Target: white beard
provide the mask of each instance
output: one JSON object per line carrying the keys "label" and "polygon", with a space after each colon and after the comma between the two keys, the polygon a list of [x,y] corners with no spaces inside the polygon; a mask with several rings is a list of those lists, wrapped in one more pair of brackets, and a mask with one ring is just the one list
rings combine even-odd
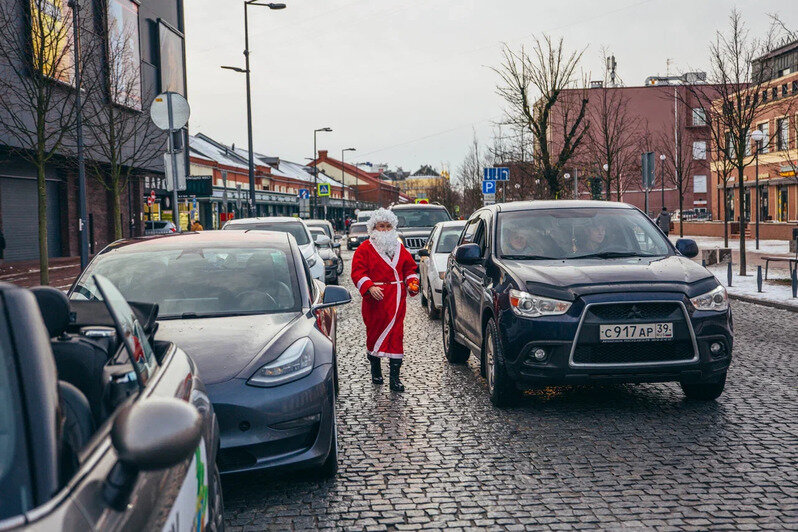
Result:
{"label": "white beard", "polygon": [[373,230],[370,234],[370,240],[375,249],[380,253],[389,257],[392,258],[396,250],[398,241],[398,233],[395,228],[389,231],[381,231]]}

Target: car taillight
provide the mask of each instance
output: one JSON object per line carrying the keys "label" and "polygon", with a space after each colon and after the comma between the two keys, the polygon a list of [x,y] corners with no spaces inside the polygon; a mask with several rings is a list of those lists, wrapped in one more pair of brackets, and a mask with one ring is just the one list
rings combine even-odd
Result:
{"label": "car taillight", "polygon": [[172,227],[171,229],[170,227],[170,231],[174,233],[175,231],[176,233],[176,227]]}

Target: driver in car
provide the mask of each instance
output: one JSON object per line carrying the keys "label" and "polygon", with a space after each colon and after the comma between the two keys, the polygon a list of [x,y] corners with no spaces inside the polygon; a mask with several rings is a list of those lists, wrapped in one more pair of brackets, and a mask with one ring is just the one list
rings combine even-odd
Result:
{"label": "driver in car", "polygon": [[505,254],[512,255],[530,255],[556,258],[561,256],[563,252],[559,245],[543,230],[537,226],[526,227],[522,228],[515,226],[506,228],[504,241],[507,243],[506,247]]}
{"label": "driver in car", "polygon": [[596,253],[605,246],[606,236],[606,222],[599,219],[586,228],[582,238],[577,243],[578,250],[582,253]]}

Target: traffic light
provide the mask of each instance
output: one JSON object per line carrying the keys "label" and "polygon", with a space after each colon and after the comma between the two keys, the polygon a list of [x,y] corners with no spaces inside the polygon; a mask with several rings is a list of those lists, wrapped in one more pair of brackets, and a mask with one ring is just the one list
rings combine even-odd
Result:
{"label": "traffic light", "polygon": [[603,197],[603,180],[599,177],[591,178],[590,182],[592,199],[595,200],[601,200]]}

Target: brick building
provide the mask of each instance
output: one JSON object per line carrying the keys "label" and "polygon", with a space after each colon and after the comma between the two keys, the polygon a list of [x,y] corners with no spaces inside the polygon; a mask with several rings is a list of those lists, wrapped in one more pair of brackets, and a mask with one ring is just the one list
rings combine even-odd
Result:
{"label": "brick building", "polygon": [[380,173],[367,172],[356,166],[348,163],[344,163],[329,156],[328,150],[319,150],[317,159],[309,163],[310,166],[318,166],[319,170],[340,180],[344,185],[353,189],[355,201],[373,205],[386,206],[400,201],[400,189],[388,181],[382,179]]}

